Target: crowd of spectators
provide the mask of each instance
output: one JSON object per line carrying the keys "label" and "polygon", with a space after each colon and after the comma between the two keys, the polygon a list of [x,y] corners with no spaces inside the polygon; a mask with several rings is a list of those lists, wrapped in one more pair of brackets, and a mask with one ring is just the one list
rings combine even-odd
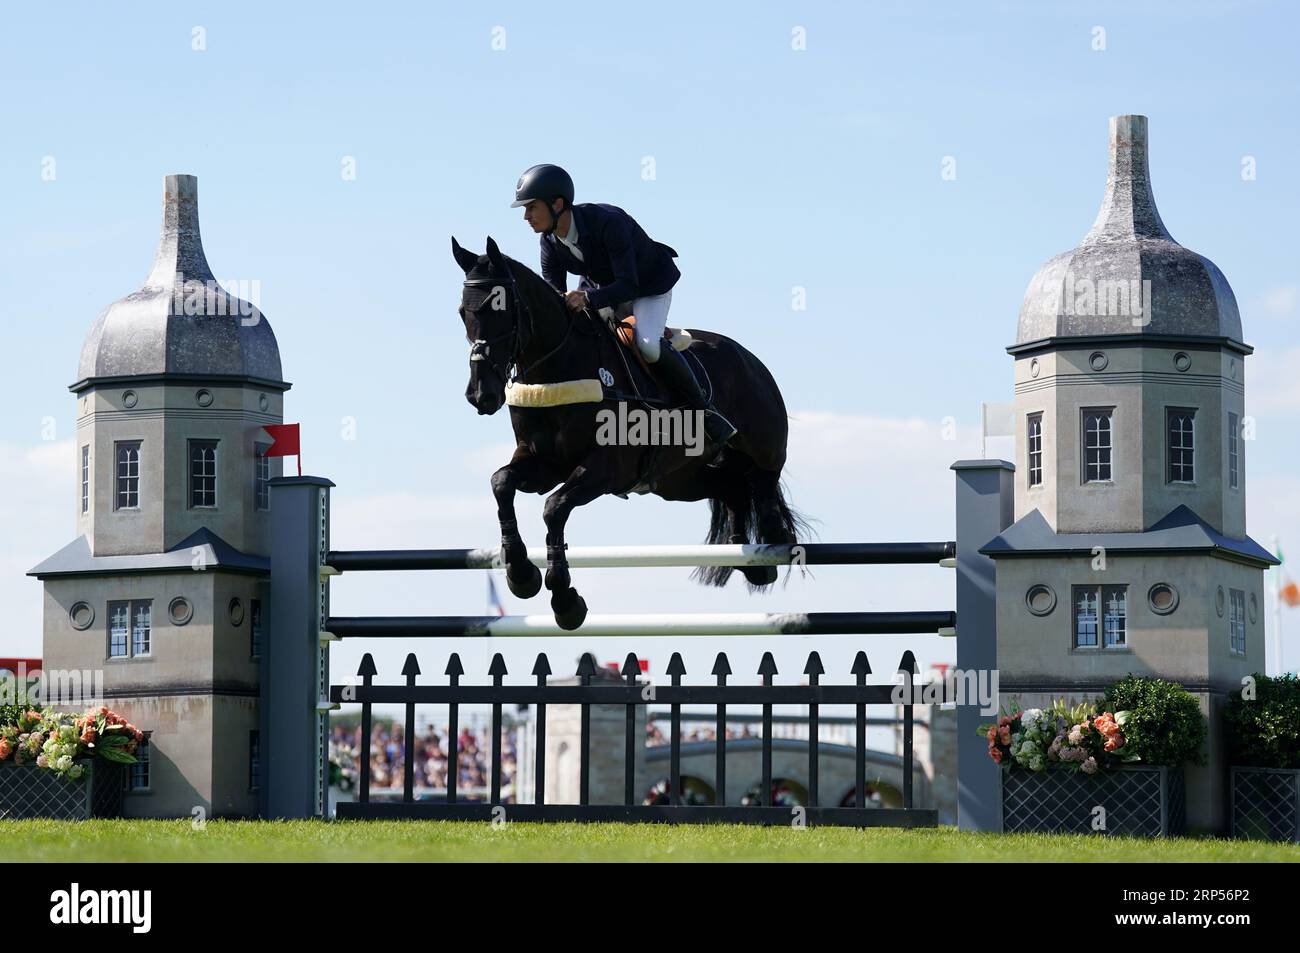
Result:
{"label": "crowd of spectators", "polygon": [[[370,743],[370,790],[400,789],[404,786],[405,763],[405,735],[402,723],[377,721],[372,724]],[[451,745],[447,726],[428,726],[414,738],[413,782],[415,787],[442,790],[448,787]],[[456,739],[459,752],[457,783],[458,792],[489,788],[491,775],[491,741],[489,729],[463,726]],[[347,751],[354,763],[354,777],[359,777],[361,749],[361,728],[335,724],[331,730],[331,747],[338,751]],[[502,730],[502,790],[512,785],[516,776],[517,762],[513,730]]]}
{"label": "crowd of spectators", "polygon": [[[681,734],[681,743],[688,744],[694,742],[712,742],[717,740],[717,733],[714,727],[701,724],[695,725],[684,725]],[[665,726],[670,726],[670,722],[663,722],[663,726],[657,721],[652,721],[647,724],[646,746],[651,747],[667,746],[670,742],[670,735],[661,728]],[[725,736],[727,740],[759,737],[747,723],[740,728],[734,729],[728,726]]]}

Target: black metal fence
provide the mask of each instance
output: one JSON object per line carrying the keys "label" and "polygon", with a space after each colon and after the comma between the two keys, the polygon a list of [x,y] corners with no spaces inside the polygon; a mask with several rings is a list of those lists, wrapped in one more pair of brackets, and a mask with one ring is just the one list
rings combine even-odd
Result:
{"label": "black metal fence", "polygon": [[[505,659],[496,653],[489,668],[490,685],[461,685],[464,670],[458,654],[452,653],[445,670],[449,685],[417,685],[420,668],[414,654],[408,655],[402,670],[405,685],[376,685],[374,658],[367,652],[358,671],[359,684],[330,686],[331,702],[361,705],[360,774],[356,801],[338,803],[338,818],[412,818],[460,820],[585,821],[726,822],[733,823],[911,827],[937,826],[937,810],[913,807],[913,739],[915,699],[948,698],[939,687],[912,688],[916,660],[909,650],[899,663],[900,680],[868,685],[871,670],[865,652],[858,652],[850,671],[853,684],[822,685],[824,670],[818,652],[811,652],[802,673],[808,681],[802,685],[774,685],[777,666],[771,652],[764,653],[758,671],[762,684],[731,684],[732,669],[725,653],[718,653],[712,669],[713,685],[682,685],[686,670],[680,653],[673,653],[667,669],[670,685],[655,685],[642,679],[638,657],[629,653],[617,683],[592,684],[600,672],[592,655],[584,654],[576,670],[577,685],[549,684],[552,669],[545,653],[539,654],[531,672],[536,685],[505,685]],[[887,809],[866,807],[867,705],[898,705],[901,699],[903,745],[902,808]],[[856,801],[852,808],[819,804],[819,710],[822,705],[855,705]],[[775,705],[807,706],[809,804],[793,807],[772,805],[772,726]],[[682,803],[681,766],[681,705],[714,705],[716,725],[716,804],[702,805]],[[757,805],[727,805],[727,726],[729,705],[761,705],[762,741],[762,778]],[[546,804],[546,710],[553,705],[580,705],[578,804]],[[625,706],[623,803],[590,804],[592,706]],[[445,801],[414,800],[415,706],[419,704],[448,705],[448,787]],[[370,799],[372,705],[405,705],[403,800],[377,802]],[[502,711],[504,706],[535,706],[534,803],[502,804]],[[459,714],[460,705],[491,705],[489,800],[469,803],[457,795]],[[637,707],[666,704],[671,728],[670,777],[666,803],[641,804],[636,777],[636,749],[645,745],[644,732],[638,732]]]}

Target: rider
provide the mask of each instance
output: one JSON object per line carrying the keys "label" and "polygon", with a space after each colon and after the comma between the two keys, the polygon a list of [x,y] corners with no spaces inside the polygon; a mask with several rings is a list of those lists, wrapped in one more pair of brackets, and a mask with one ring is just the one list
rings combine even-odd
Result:
{"label": "rider", "polygon": [[[541,268],[544,278],[564,296],[571,311],[628,305],[636,320],[636,346],[658,379],[693,409],[704,411],[705,435],[718,450],[737,432],[735,427],[713,407],[682,354],[662,342],[674,285],[681,275],[673,261],[677,253],[667,245],[653,241],[630,215],[614,205],[595,203],[573,204],[574,184],[568,173],[556,165],[543,164],[530,167],[518,179],[513,207],[523,207],[528,224],[541,235]],[[568,273],[581,276],[579,290],[566,291]]]}

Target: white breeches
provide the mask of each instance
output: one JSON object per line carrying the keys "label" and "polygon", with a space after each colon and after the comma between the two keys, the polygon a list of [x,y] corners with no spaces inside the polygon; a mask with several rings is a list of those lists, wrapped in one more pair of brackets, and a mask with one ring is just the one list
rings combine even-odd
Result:
{"label": "white breeches", "polygon": [[649,364],[659,361],[661,344],[671,303],[672,293],[671,289],[665,294],[638,298],[631,302],[631,311],[636,320],[635,330],[638,349]]}

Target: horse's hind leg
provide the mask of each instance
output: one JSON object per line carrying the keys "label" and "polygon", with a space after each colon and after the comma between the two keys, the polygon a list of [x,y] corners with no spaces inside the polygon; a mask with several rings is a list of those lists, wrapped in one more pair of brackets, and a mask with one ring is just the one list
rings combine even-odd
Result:
{"label": "horse's hind leg", "polygon": [[515,492],[520,491],[541,493],[553,487],[560,480],[548,474],[546,465],[539,459],[530,455],[526,448],[519,447],[510,463],[496,471],[491,478],[491,485],[498,508],[498,517],[502,533],[501,554],[506,566],[507,586],[517,598],[530,599],[539,592],[542,584],[541,571],[528,559],[526,546],[519,533],[514,504]]}

